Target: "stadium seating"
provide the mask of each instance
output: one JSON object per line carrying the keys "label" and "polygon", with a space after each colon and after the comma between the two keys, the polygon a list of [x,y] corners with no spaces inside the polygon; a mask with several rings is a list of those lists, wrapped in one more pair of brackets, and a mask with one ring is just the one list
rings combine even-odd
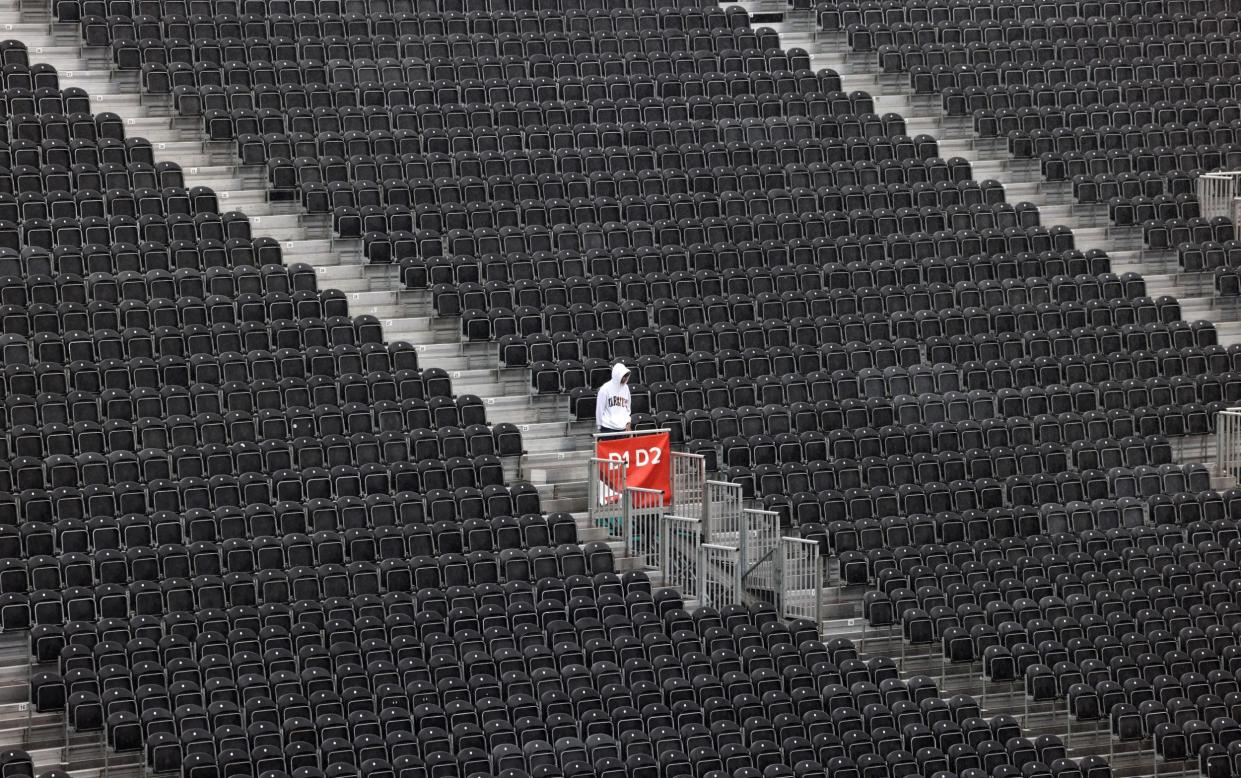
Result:
{"label": "stadium seating", "polygon": [[1037,160],[1046,181],[1070,182],[1077,203],[1107,205],[1109,221],[1118,226],[1141,226],[1143,244],[1154,253],[1175,251],[1185,273],[1213,272],[1218,296],[1238,296],[1237,270],[1218,245],[1233,240],[1231,218],[1202,218],[1192,183],[1201,171],[1238,169],[1236,126],[1238,120],[1235,16],[1218,3],[1058,3],[1036,9],[1020,3],[963,7],[958,15],[928,2],[900,6],[896,3],[820,3],[817,16],[824,29],[843,31],[856,51],[877,51],[884,72],[908,72],[914,94],[941,95],[946,116],[970,117],[980,138],[1005,138],[1013,158]]}
{"label": "stadium seating", "polygon": [[[886,647],[925,646],[1085,721],[1107,720],[1115,742],[1149,740],[1158,760],[1196,763],[1211,778],[1241,763],[1237,574],[1241,496],[1175,455],[1177,438],[1212,432],[1217,411],[1241,401],[1241,350],[1146,283],[1006,191],[860,91],[739,9],[698,0],[355,2],[332,0],[55,0],[54,13],[141,85],[265,177],[270,196],[328,220],[333,236],[428,295],[435,315],[459,320],[462,340],[489,343],[497,366],[527,374],[531,393],[566,397],[571,418],[593,419],[594,391],[617,359],[631,365],[636,427],[662,427],[796,535],[818,541],[838,584],[860,586],[867,625],[900,632]],[[0,44],[6,125],[0,156],[0,352],[4,360],[0,464],[0,629],[29,631],[31,705],[159,771],[195,778],[794,777],[1110,778],[1109,762],[932,677],[758,601],[703,607],[624,564],[504,466],[523,453],[523,436],[406,343],[395,343],[246,218],[92,103],[16,40]],[[1213,271],[1222,294],[1241,293],[1232,221],[1201,217],[1192,184],[1199,172],[1237,163],[1237,19],[1206,0],[870,0],[819,3],[813,19],[913,87],[1073,192],[1193,271]],[[27,753],[0,754],[4,778],[36,773]]]}

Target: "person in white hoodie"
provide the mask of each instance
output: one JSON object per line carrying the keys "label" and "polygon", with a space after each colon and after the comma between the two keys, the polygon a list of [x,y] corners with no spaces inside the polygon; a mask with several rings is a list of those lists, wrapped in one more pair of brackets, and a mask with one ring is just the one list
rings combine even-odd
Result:
{"label": "person in white hoodie", "polygon": [[603,433],[627,431],[631,429],[631,400],[628,382],[630,370],[618,362],[612,367],[612,377],[598,389],[596,404],[596,422],[599,432]]}

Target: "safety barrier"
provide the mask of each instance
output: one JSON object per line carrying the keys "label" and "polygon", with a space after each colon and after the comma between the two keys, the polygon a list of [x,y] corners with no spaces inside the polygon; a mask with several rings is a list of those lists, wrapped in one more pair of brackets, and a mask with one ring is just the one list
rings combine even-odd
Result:
{"label": "safety barrier", "polygon": [[683,596],[713,607],[732,602],[772,604],[783,617],[822,620],[822,562],[816,542],[781,536],[780,518],[777,512],[745,508],[741,484],[705,479],[705,461],[701,456],[674,452],[672,462],[672,505],[666,505],[662,491],[625,485],[625,462],[592,458],[590,468],[599,475],[591,478],[590,509],[595,525],[606,527],[610,536],[623,542],[626,553],[642,569],[661,572],[664,585],[679,589]]}
{"label": "safety barrier", "polygon": [[699,586],[700,551],[702,544],[702,523],[700,519],[666,513],[661,520],[662,528],[659,570],[664,574],[664,585],[678,588],[687,599],[698,596]]}
{"label": "safety barrier", "polygon": [[1216,439],[1217,449],[1215,463],[1217,475],[1225,477],[1234,483],[1241,482],[1241,408],[1228,408],[1218,412],[1216,419]]}
{"label": "safety barrier", "polygon": [[[743,530],[736,533],[736,543],[704,542],[703,520],[665,512],[651,504],[654,500],[642,494],[645,490],[629,489],[629,500],[634,553],[645,568],[662,572],[664,585],[678,588],[683,596],[714,607],[730,602],[771,604],[784,618],[806,618],[820,624],[823,612],[823,563],[816,541],[779,536],[779,514],[768,511],[747,509],[742,512]],[[653,534],[647,527],[658,527],[659,545],[649,542]],[[650,507],[640,510],[635,507],[640,499],[648,499]]]}
{"label": "safety barrier", "polygon": [[741,484],[719,481],[706,481],[704,487],[703,517],[704,525],[704,542],[725,544],[739,546],[739,539],[743,526],[743,497]]}
{"label": "safety barrier", "polygon": [[672,503],[668,510],[680,516],[702,519],[703,493],[706,480],[705,455],[673,451],[672,456],[671,478],[672,482]]}
{"label": "safety barrier", "polygon": [[755,596],[773,596],[777,588],[777,553],[780,535],[780,518],[777,512],[746,508],[743,512],[744,531],[741,535],[739,549],[744,591]]}
{"label": "safety barrier", "polygon": [[587,505],[591,525],[605,527],[610,537],[621,539],[624,534],[624,493],[627,486],[627,463],[622,460],[591,457],[588,463],[587,477],[588,493]]}
{"label": "safety barrier", "polygon": [[1205,218],[1213,218],[1219,216],[1225,216],[1236,221],[1235,201],[1241,194],[1241,171],[1217,171],[1201,174],[1196,183],[1200,215]]}
{"label": "safety barrier", "polygon": [[817,624],[822,623],[823,607],[823,592],[822,583],[823,561],[820,555],[817,541],[790,537],[782,537],[779,544],[779,593],[777,609],[784,618],[802,618],[811,619]]}
{"label": "safety barrier", "polygon": [[700,604],[717,608],[725,604],[742,602],[741,589],[741,569],[739,559],[739,551],[735,546],[707,543],[703,543],[700,549],[700,578],[699,598]]}
{"label": "safety barrier", "polygon": [[661,521],[667,509],[664,503],[664,493],[659,490],[634,487],[627,487],[625,491],[624,508],[624,528],[625,550],[627,555],[634,558],[639,569],[660,570],[662,549],[661,536]]}

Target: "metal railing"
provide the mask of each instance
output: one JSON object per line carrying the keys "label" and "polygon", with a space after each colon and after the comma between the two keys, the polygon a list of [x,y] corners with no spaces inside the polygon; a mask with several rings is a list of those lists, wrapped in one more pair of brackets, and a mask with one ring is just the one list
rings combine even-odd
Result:
{"label": "metal railing", "polygon": [[823,565],[817,541],[783,536],[780,540],[779,555],[779,592],[777,610],[784,618],[804,618],[813,620],[815,624],[821,624],[823,616],[823,594],[822,579]]}
{"label": "metal railing", "polygon": [[1228,408],[1218,412],[1216,418],[1216,448],[1215,469],[1216,475],[1228,478],[1231,482],[1241,482],[1241,408]]}
{"label": "metal railing", "polygon": [[740,590],[743,604],[763,603],[778,606],[779,596],[778,565],[778,547],[757,558],[741,575]]}
{"label": "metal railing", "polygon": [[625,548],[627,555],[633,557],[641,569],[655,570],[661,568],[662,546],[661,538],[663,518],[667,509],[664,503],[664,493],[659,490],[628,486],[625,490],[625,509],[624,528]]}
{"label": "metal railing", "polygon": [[700,519],[665,513],[662,518],[661,548],[660,569],[664,576],[664,584],[679,589],[684,597],[691,598],[698,596],[699,586],[700,550],[702,545],[702,523]]}
{"label": "metal railing", "polygon": [[587,505],[590,522],[593,526],[605,527],[610,538],[621,539],[624,534],[624,496],[627,485],[628,464],[621,460],[591,457],[588,464],[587,477],[588,492]]}
{"label": "metal railing", "polygon": [[1235,221],[1234,202],[1241,194],[1241,171],[1215,171],[1200,175],[1196,183],[1196,190],[1200,214],[1203,218],[1211,218],[1219,216],[1225,216]]}
{"label": "metal railing", "polygon": [[703,543],[700,549],[700,577],[699,600],[700,604],[717,608],[725,604],[742,602],[739,551],[736,547],[729,545]]}
{"label": "metal railing", "polygon": [[822,565],[817,542],[780,536],[780,518],[777,512],[745,508],[741,484],[705,480],[705,459],[700,455],[672,452],[672,504],[666,505],[662,491],[628,486],[624,461],[591,458],[590,509],[595,524],[607,527],[610,536],[623,541],[627,554],[635,559],[640,569],[660,571],[665,585],[678,589],[684,597],[712,606],[750,601],[770,602],[785,618],[807,618],[819,623],[823,614]]}
{"label": "metal railing", "polygon": [[746,508],[743,512],[744,531],[741,536],[740,559],[743,582],[743,590],[760,596],[768,592],[774,593],[778,585],[776,556],[780,535],[780,518],[777,512]]}
{"label": "metal railing", "polygon": [[672,482],[672,503],[669,507],[670,511],[680,516],[702,519],[704,485],[706,481],[706,461],[704,455],[673,451],[672,456],[671,476]]}
{"label": "metal railing", "polygon": [[743,498],[741,484],[721,481],[706,481],[704,487],[703,517],[704,527],[704,542],[740,546],[739,540],[743,525]]}

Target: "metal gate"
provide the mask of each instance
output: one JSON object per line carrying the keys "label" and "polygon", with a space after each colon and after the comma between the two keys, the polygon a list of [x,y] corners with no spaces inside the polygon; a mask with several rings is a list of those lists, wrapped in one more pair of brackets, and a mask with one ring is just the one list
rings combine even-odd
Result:
{"label": "metal gate", "polygon": [[666,511],[663,491],[636,487],[627,487],[625,491],[625,508],[624,531],[625,545],[627,554],[635,559],[640,568],[650,570],[661,569],[662,544],[661,540],[662,526],[662,519]]}
{"label": "metal gate", "polygon": [[726,604],[742,602],[740,585],[741,579],[741,571],[739,559],[739,551],[735,546],[705,543],[700,548],[700,565],[701,585],[699,591],[699,601],[701,605],[718,608]]}
{"label": "metal gate", "polygon": [[1201,174],[1197,180],[1196,186],[1200,215],[1205,218],[1224,216],[1235,220],[1234,202],[1241,194],[1241,171],[1217,171]]}
{"label": "metal gate", "polygon": [[700,551],[702,544],[702,523],[700,519],[668,514],[664,514],[660,523],[662,524],[660,560],[659,568],[663,573],[665,586],[675,587],[687,598],[692,598],[698,595],[699,585]]}
{"label": "metal gate", "polygon": [[773,597],[777,586],[777,556],[780,534],[780,522],[779,513],[754,509],[745,509],[743,513],[744,530],[739,548],[744,592],[765,598]]}
{"label": "metal gate", "polygon": [[705,455],[673,451],[672,456],[672,505],[668,507],[674,513],[680,516],[702,519],[703,492],[706,479]]}
{"label": "metal gate", "polygon": [[704,542],[725,544],[739,546],[740,535],[744,527],[743,518],[743,503],[742,488],[740,484],[720,481],[706,481],[704,489],[703,515],[704,527]]}
{"label": "metal gate", "polygon": [[817,625],[822,623],[822,562],[817,541],[783,536],[780,540],[779,567],[779,595],[777,609],[784,618],[811,618]]}
{"label": "metal gate", "polygon": [[1216,473],[1235,483],[1241,481],[1241,408],[1230,408],[1219,411],[1216,418],[1216,440],[1217,444],[1216,461]]}

